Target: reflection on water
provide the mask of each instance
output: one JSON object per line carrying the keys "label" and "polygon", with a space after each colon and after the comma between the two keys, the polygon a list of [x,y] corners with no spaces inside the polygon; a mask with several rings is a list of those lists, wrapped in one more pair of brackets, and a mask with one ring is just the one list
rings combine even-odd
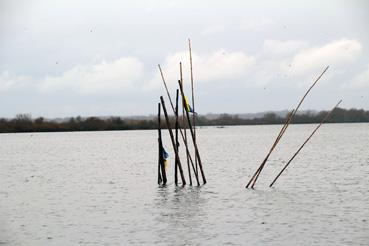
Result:
{"label": "reflection on water", "polygon": [[157,243],[168,243],[176,245],[194,245],[194,241],[201,230],[203,218],[205,218],[207,214],[204,209],[207,201],[201,197],[201,187],[175,187],[174,190],[170,187],[162,187],[158,191],[154,201],[155,207],[158,212],[155,217],[155,221],[159,224],[155,229],[157,238]]}
{"label": "reflection on water", "polygon": [[[280,126],[253,126],[218,128],[203,128],[198,131],[199,146],[208,182],[205,186],[195,186],[175,187],[173,183],[174,160],[170,160],[168,171],[168,185],[164,187],[157,186],[157,140],[156,131],[12,134],[0,134],[0,245],[73,245],[77,244],[96,245],[251,245],[369,245],[369,124],[330,124],[322,127],[317,135],[308,143],[272,189],[268,188],[269,183],[310,133],[314,125],[292,125],[267,163],[255,190],[245,190],[244,186],[267,152]],[[170,150],[169,139],[165,132],[163,141],[166,148]]]}

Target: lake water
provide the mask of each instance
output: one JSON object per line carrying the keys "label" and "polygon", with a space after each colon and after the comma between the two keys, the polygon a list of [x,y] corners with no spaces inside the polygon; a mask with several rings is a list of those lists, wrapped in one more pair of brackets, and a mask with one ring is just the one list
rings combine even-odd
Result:
{"label": "lake water", "polygon": [[268,186],[278,172],[313,130],[316,125],[295,125],[291,126],[271,157],[253,190],[244,188],[250,177],[265,156],[281,126],[243,126],[220,128],[207,127],[198,130],[198,143],[208,183],[200,187],[194,186],[176,187],[173,183],[173,152],[166,131],[163,142],[171,157],[168,172],[169,181],[167,187],[158,187],[157,182],[157,131],[147,131],[0,134],[0,245],[230,245],[369,245],[369,124],[324,124],[271,189]]}

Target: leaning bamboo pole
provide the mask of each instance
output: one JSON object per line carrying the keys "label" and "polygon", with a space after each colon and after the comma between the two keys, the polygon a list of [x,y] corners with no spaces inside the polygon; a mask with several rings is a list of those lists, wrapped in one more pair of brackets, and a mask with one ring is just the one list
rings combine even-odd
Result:
{"label": "leaning bamboo pole", "polygon": [[[179,152],[178,132],[178,103],[179,91],[177,88],[176,92],[175,117],[175,145],[177,153]],[[179,155],[177,155],[175,161],[175,182],[177,185],[178,175],[178,169]]]}
{"label": "leaning bamboo pole", "polygon": [[167,182],[166,172],[164,162],[163,148],[161,130],[161,105],[162,104],[158,103],[158,143],[159,147],[158,174],[158,184],[163,183],[164,186]]}
{"label": "leaning bamboo pole", "polygon": [[271,184],[268,186],[270,187],[274,186],[273,185],[284,171],[289,165],[292,161],[302,149],[305,145],[312,137],[315,133],[321,126],[329,117],[332,113],[339,105],[342,101],[341,99],[332,110],[326,114],[326,115],[320,123],[314,130],[310,135],[300,147],[290,159],[279,173],[275,178]]}
{"label": "leaning bamboo pole", "polygon": [[[195,148],[195,152],[199,159],[199,161],[198,163],[202,177],[203,183],[204,185],[206,182],[206,180],[202,165],[201,159],[199,153],[198,147],[196,141],[194,141],[194,134],[190,118],[188,110],[185,110],[188,123],[189,128],[193,142],[194,148]],[[182,99],[185,100],[185,97],[183,89],[181,85],[181,81],[179,80],[178,80],[180,91],[181,91]]]}
{"label": "leaning bamboo pole", "polygon": [[[182,102],[182,125],[184,133],[184,139],[186,146],[187,144],[187,133],[186,129],[185,114],[185,105],[183,99]],[[191,171],[189,160],[189,155],[190,154],[186,153],[186,157],[188,170],[189,180],[191,186],[192,186],[192,182]],[[183,89],[183,75],[182,68],[182,64],[180,61],[180,75],[181,85]],[[197,159],[196,157],[195,161]]]}
{"label": "leaning bamboo pole", "polygon": [[[190,61],[190,68],[191,82],[192,100],[192,110],[193,108],[192,120],[194,135],[194,140],[196,143],[196,119],[195,108],[194,89],[194,85],[193,72],[192,53],[191,42],[189,38],[188,40],[189,53]],[[196,171],[198,171],[198,158],[196,154],[195,156],[195,163]]]}
{"label": "leaning bamboo pole", "polygon": [[[290,121],[294,111],[294,108],[289,114],[288,116],[287,114],[286,120],[277,137],[271,148],[262,163],[265,165],[266,160],[268,159],[271,153],[274,149],[278,143],[281,138],[281,136],[285,131],[287,125]],[[250,180],[246,187],[247,188],[248,188],[250,184],[251,184],[260,172],[260,170],[264,167],[260,165],[257,171],[254,175]]]}
{"label": "leaning bamboo pole", "polygon": [[328,66],[327,66],[310,87],[299,102],[296,108],[293,112],[290,118],[288,123],[284,126],[283,126],[274,143],[272,147],[268,153],[266,157],[260,165],[246,186],[247,189],[252,182],[251,188],[254,188],[254,186],[257,180],[267,161],[272,152],[275,148],[279,141],[282,137],[285,132],[292,121],[302,103],[308,94],[311,90],[316,84],[328,69],[330,67]]}
{"label": "leaning bamboo pole", "polygon": [[[179,128],[179,133],[180,131],[181,136],[186,148],[186,153],[189,157],[190,162],[194,172],[198,187],[200,185],[198,177],[198,172],[195,170],[194,163],[191,156],[187,143],[185,140],[184,135],[181,128]],[[175,108],[174,108],[166,82],[160,65],[158,65],[159,70],[161,75],[162,81],[166,90],[168,98],[170,102],[173,112],[173,113],[175,112]]]}
{"label": "leaning bamboo pole", "polygon": [[[163,109],[164,114],[166,121],[167,126],[170,136],[173,148],[175,153],[175,157],[178,161],[178,167],[179,169],[182,182],[182,185],[185,185],[186,183],[182,168],[177,149],[174,137],[172,130],[170,126],[170,122],[169,119],[165,105],[165,103],[163,97],[161,96],[160,98]],[[177,183],[176,184],[177,186]]]}

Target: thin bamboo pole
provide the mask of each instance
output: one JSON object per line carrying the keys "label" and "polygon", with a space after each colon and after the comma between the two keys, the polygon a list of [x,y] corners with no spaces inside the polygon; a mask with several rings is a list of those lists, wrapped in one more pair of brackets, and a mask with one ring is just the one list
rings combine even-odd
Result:
{"label": "thin bamboo pole", "polygon": [[182,185],[185,185],[186,183],[181,164],[176,146],[176,145],[173,133],[171,128],[169,119],[165,105],[165,103],[163,97],[161,96],[160,98],[163,109],[164,115],[166,120],[167,126],[170,136],[172,144],[175,154],[175,158],[178,159],[178,165],[182,182]]}
{"label": "thin bamboo pole", "polygon": [[[191,43],[190,39],[188,39],[188,43],[190,60],[190,66],[191,82],[192,100],[192,105],[193,111],[196,112],[195,109],[194,89],[193,69],[192,56],[192,52]],[[196,114],[194,113],[192,115],[192,120],[194,135],[194,140],[196,143]],[[196,171],[198,171],[198,159],[196,155],[195,157],[195,163]]]}
{"label": "thin bamboo pole", "polygon": [[[200,171],[202,176],[203,184],[207,183],[206,182],[206,180],[202,165],[201,159],[199,154],[198,147],[196,141],[194,141],[194,134],[188,110],[185,110],[188,123],[190,132],[192,137],[193,142],[195,150],[195,152],[199,159],[197,160],[199,160],[198,164],[200,168]],[[183,101],[185,97],[182,86],[181,87],[181,82],[182,81],[178,80],[179,86],[181,93]]]}
{"label": "thin bamboo pole", "polygon": [[[161,165],[160,160],[160,146],[158,143],[159,148],[158,157],[159,155],[158,162],[158,179],[157,181],[159,186],[162,182],[161,173],[161,170],[160,163]],[[159,140],[158,141],[159,143]]]}
{"label": "thin bamboo pole", "polygon": [[[195,170],[194,163],[191,156],[187,143],[185,140],[184,135],[180,127],[179,129],[181,136],[186,148],[186,153],[189,157],[191,165],[195,174],[195,176],[197,183],[198,187],[200,184],[198,178],[198,172]],[[162,80],[163,83],[165,87],[167,94],[169,100],[172,107],[173,113],[175,112],[175,109],[172,102],[167,86],[162,70],[160,66],[161,65],[158,65]]]}
{"label": "thin bamboo pole", "polygon": [[161,76],[163,82],[166,90],[169,101],[173,110],[173,113],[175,113],[175,109],[170,95],[165,79],[160,65],[159,63],[158,66]]}
{"label": "thin bamboo pole", "polygon": [[264,167],[268,159],[272,152],[279,142],[281,138],[285,132],[287,128],[291,122],[292,118],[294,115],[295,110],[292,110],[288,117],[287,116],[287,120],[281,129],[273,145],[265,159],[263,160],[262,164],[257,171],[257,173],[258,174],[254,175],[252,184],[251,188],[254,188],[255,183],[259,176],[261,171]]}
{"label": "thin bamboo pole", "polygon": [[[185,114],[184,109],[185,111],[185,105],[183,99],[182,100],[182,125],[184,133],[184,140],[187,146],[187,133],[186,129]],[[186,157],[188,170],[189,180],[190,182],[190,186],[192,186],[191,167],[190,169],[189,157],[188,153],[186,153]],[[183,89],[183,77],[182,68],[182,64],[180,61],[180,78],[182,87]]]}
{"label": "thin bamboo pole", "polygon": [[161,170],[161,154],[160,137],[161,133],[160,132],[160,102],[158,105],[158,181],[157,181],[159,185],[162,183]]}
{"label": "thin bamboo pole", "polygon": [[308,94],[311,90],[316,84],[328,69],[330,67],[328,66],[327,66],[310,87],[299,102],[296,108],[293,112],[288,123],[282,128],[273,145],[266,157],[252,177],[249,182],[246,186],[247,189],[251,183],[252,181],[252,185],[251,188],[254,188],[254,186],[258,178],[268,159],[270,155],[274,149],[292,121],[296,113],[304,100]]}
{"label": "thin bamboo pole", "polygon": [[166,172],[164,163],[163,150],[162,138],[161,131],[161,105],[162,104],[158,103],[158,132],[159,150],[159,176],[160,174],[160,168],[161,170],[161,179],[163,183],[164,186],[167,182]]}
{"label": "thin bamboo pole", "polygon": [[[176,92],[176,96],[175,117],[175,145],[177,153],[178,153],[179,149],[178,136],[178,100],[179,92],[177,88]],[[178,165],[179,155],[177,156],[176,154],[175,163],[175,181],[176,185],[178,181]]]}
{"label": "thin bamboo pole", "polygon": [[250,180],[246,187],[247,189],[249,186],[255,179],[259,174],[261,169],[265,164],[271,153],[272,152],[279,141],[281,137],[281,136],[284,132],[288,123],[289,123],[292,115],[293,115],[294,109],[288,114],[290,115],[287,115],[286,120],[277,137],[275,141],[272,146],[272,147],[269,151],[266,157],[263,161],[261,167],[260,165],[257,171]]}
{"label": "thin bamboo pole", "polygon": [[273,185],[284,171],[289,165],[292,161],[302,149],[305,145],[312,137],[315,133],[321,126],[329,117],[332,113],[339,105],[342,101],[341,99],[332,110],[328,113],[326,115],[322,121],[320,123],[314,130],[310,135],[300,147],[286,164],[283,168],[275,178],[271,184],[268,186],[270,187],[274,186]]}

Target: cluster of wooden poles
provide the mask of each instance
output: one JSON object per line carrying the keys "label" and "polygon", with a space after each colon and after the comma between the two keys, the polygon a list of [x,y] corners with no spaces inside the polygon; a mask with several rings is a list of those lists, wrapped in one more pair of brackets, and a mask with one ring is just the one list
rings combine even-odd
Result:
{"label": "cluster of wooden poles", "polygon": [[[204,185],[206,180],[198,147],[196,139],[196,119],[194,95],[192,57],[191,42],[188,40],[190,63],[191,82],[192,100],[192,112],[190,112],[189,107],[190,107],[184,93],[182,68],[182,64],[180,61],[179,66],[180,74],[178,82],[178,88],[176,91],[176,96],[175,105],[174,105],[168,89],[164,74],[160,65],[158,65],[160,73],[175,119],[174,128],[170,120],[163,96],[160,97],[160,101],[158,104],[158,144],[159,148],[158,155],[159,155],[158,162],[158,185],[166,185],[167,181],[165,158],[165,150],[163,146],[162,132],[163,125],[161,121],[161,108],[163,111],[167,130],[169,131],[170,138],[175,155],[174,178],[175,185],[178,185],[178,172],[179,172],[182,185],[186,185],[185,173],[179,156],[179,135],[181,135],[186,152],[187,168],[188,172],[189,184],[193,185],[191,169],[196,180],[197,185],[200,185],[199,176],[199,171]],[[187,135],[187,131],[189,129],[194,149],[195,158],[193,160],[189,147]],[[182,101],[182,121],[180,121],[179,112],[179,97]],[[192,113],[192,119],[191,121],[190,113]]]}
{"label": "cluster of wooden poles", "polygon": [[[327,66],[324,70],[318,77],[307,91],[299,102],[296,108],[291,111],[287,117],[286,121],[276,138],[272,146],[266,156],[253,175],[247,184],[245,188],[254,188],[255,184],[259,177],[261,172],[265,166],[268,159],[277,145],[280,141],[282,137],[293,120],[299,108],[306,97],[311,90],[317,83],[326,71],[328,70],[329,66]],[[321,126],[329,117],[332,113],[339,105],[343,101],[340,100],[331,111],[328,112],[322,120],[316,127],[313,131],[293,155],[274,179],[269,186],[270,188],[274,185],[277,180],[286,169],[301,150],[312,137]]]}
{"label": "cluster of wooden poles", "polygon": [[[179,63],[179,73],[178,88],[176,91],[176,99],[174,105],[170,95],[164,75],[160,65],[158,65],[161,76],[175,120],[174,127],[169,117],[163,96],[161,96],[158,105],[158,145],[159,149],[158,154],[158,184],[166,185],[167,181],[166,168],[166,152],[163,146],[162,133],[162,129],[165,128],[161,121],[161,109],[164,114],[166,126],[169,132],[170,138],[175,155],[174,176],[175,185],[178,185],[178,173],[179,173],[182,185],[186,185],[185,173],[179,155],[179,135],[180,135],[186,151],[186,155],[188,175],[190,185],[192,185],[192,172],[196,180],[197,185],[200,185],[199,176],[200,172],[203,184],[205,184],[206,180],[197,143],[196,138],[196,119],[194,95],[192,58],[191,43],[188,39],[190,67],[192,99],[192,107],[190,111],[190,106],[184,93],[182,69],[182,62]],[[289,113],[284,124],[280,130],[272,146],[263,160],[247,184],[245,188],[254,188],[257,181],[271,154],[278,144],[289,126],[292,122],[298,110],[306,97],[328,69],[330,67],[327,66],[305,93],[295,109]],[[268,187],[273,186],[277,180],[290,164],[306,144],[339,105],[343,101],[341,100],[329,111],[309,136],[292,156]],[[189,129],[194,149],[194,159],[192,158],[187,136],[187,131]],[[179,97],[182,101],[182,116],[181,121],[179,115]],[[189,114],[192,113],[192,120]]]}

